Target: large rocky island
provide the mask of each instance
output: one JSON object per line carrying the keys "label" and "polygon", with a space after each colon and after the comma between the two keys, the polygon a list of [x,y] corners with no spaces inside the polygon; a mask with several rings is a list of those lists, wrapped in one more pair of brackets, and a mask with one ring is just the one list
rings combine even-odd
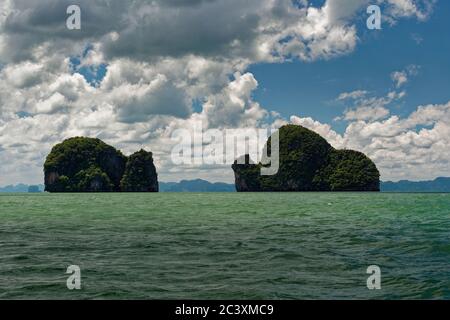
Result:
{"label": "large rocky island", "polygon": [[156,169],[153,162],[152,153],[142,150],[128,157],[124,155],[118,150],[98,139],[82,137],[76,137],[68,139],[53,147],[44,164],[45,182],[45,191],[54,192],[158,192],[158,182]]}
{"label": "large rocky island", "polygon": [[[380,174],[376,166],[367,156],[362,153],[350,150],[336,150],[323,138],[316,133],[301,126],[293,125],[286,125],[279,130],[279,148],[280,164],[278,174],[271,176],[261,176],[261,170],[262,164],[253,164],[248,155],[245,156],[246,164],[240,164],[236,161],[232,167],[235,173],[236,191],[241,192],[281,192],[316,191],[380,191]],[[265,145],[269,157],[271,153],[271,137]]]}

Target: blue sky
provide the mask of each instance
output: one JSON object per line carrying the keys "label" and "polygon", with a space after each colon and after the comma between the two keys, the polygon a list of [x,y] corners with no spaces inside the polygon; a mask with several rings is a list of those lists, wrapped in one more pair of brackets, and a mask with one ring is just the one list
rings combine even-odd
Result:
{"label": "blue sky", "polygon": [[[384,24],[382,30],[365,30],[361,24],[360,43],[352,53],[341,57],[323,61],[306,62],[297,60],[290,63],[278,64],[259,64],[251,67],[250,71],[254,74],[259,83],[259,87],[255,93],[255,99],[268,108],[279,112],[286,117],[296,113],[302,116],[311,116],[322,122],[330,123],[341,133],[345,128],[345,123],[333,120],[345,110],[346,105],[335,100],[343,92],[350,92],[356,90],[367,90],[379,96],[384,95],[394,87],[389,74],[395,71],[402,70],[409,65],[419,65],[420,69],[419,74],[406,84],[407,96],[401,102],[390,106],[397,115],[407,116],[420,105],[447,103],[450,97],[450,1],[439,1],[431,17],[426,22],[413,19],[400,20],[394,27]],[[417,41],[418,36],[421,40],[419,45]]]}

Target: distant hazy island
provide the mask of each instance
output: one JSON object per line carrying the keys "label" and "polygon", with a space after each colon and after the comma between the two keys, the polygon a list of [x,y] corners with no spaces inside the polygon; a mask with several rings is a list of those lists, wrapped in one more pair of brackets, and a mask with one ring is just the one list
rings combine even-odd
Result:
{"label": "distant hazy island", "polygon": [[[422,192],[420,193],[435,192],[450,193],[450,178],[442,178],[444,177],[431,181],[405,181],[407,180],[396,182],[381,182],[381,192]],[[159,182],[159,191],[162,192],[214,192],[236,192],[235,185],[230,183],[212,183],[208,181],[200,179],[194,180],[183,180],[179,182]],[[30,185],[24,184],[18,184],[16,185],[12,185],[0,187],[0,193],[28,193]],[[34,187],[38,187],[41,193],[45,189],[44,185],[37,185]]]}
{"label": "distant hazy island", "polygon": [[[450,178],[445,178],[441,177],[431,181],[405,181],[407,180],[396,182],[381,182],[381,192],[420,192],[424,193],[431,192],[435,192],[450,193]],[[213,183],[203,180],[198,179],[196,180],[184,180],[180,182],[169,182],[171,183],[160,182],[160,191],[163,192],[235,192],[236,190],[234,184],[220,183]]]}
{"label": "distant hazy island", "polygon": [[235,185],[233,184],[224,183],[220,182],[214,183],[200,179],[194,180],[183,180],[179,182],[159,182],[160,192],[235,192],[236,190]]}
{"label": "distant hazy island", "polygon": [[[304,127],[295,125],[287,125],[279,129],[279,157],[280,165],[278,173],[272,176],[265,176],[261,175],[262,164],[252,164],[251,159],[246,155],[247,164],[239,164],[235,163],[232,167],[235,173],[236,190],[240,192],[291,192],[314,191],[380,191],[380,174],[374,162],[361,152],[349,150],[336,150],[320,135]],[[271,142],[270,137],[265,147],[270,157]]]}
{"label": "distant hazy island", "polygon": [[383,182],[381,186],[383,192],[419,192],[424,193],[431,192],[446,193],[450,193],[450,177],[439,177],[434,180],[430,181],[412,181],[404,180],[396,182]]}

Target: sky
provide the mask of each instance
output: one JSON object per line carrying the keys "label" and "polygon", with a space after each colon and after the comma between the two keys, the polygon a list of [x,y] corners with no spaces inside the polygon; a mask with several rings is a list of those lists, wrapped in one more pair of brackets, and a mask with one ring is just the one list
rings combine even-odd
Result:
{"label": "sky", "polygon": [[[178,130],[191,130],[200,120],[205,129],[274,128],[290,123],[304,126],[321,134],[336,148],[358,150],[368,155],[380,170],[382,180],[429,180],[450,174],[450,2],[430,0],[331,0],[316,1],[296,0],[131,0],[127,1],[111,0],[0,0],[0,186],[21,183],[43,183],[43,164],[53,145],[73,136],[97,137],[129,154],[142,148],[153,151],[160,181],[176,181],[199,178],[214,181],[232,182],[234,178],[230,165],[174,164],[170,155],[176,144],[172,134]],[[68,5],[78,4],[81,9],[81,30],[69,30],[66,25]],[[367,7],[374,3],[381,8],[382,30],[369,30],[365,22],[369,18]]]}

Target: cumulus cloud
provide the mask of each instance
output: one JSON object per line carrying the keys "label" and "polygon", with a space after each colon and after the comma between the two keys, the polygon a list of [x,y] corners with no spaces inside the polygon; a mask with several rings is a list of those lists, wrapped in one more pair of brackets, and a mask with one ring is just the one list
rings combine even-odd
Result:
{"label": "cumulus cloud", "polygon": [[[67,7],[73,3],[69,0],[43,0],[36,2],[25,0],[4,0],[2,7],[4,15],[0,22],[2,50],[0,56],[5,62],[32,59],[35,52],[50,50],[64,54],[73,54],[74,50],[88,42],[96,45],[106,59],[129,58],[139,61],[167,57],[180,57],[191,55],[207,57],[236,58],[253,61],[270,61],[293,56],[307,60],[332,57],[350,52],[355,48],[358,38],[352,18],[368,4],[368,0],[349,0],[345,1],[327,0],[322,7],[310,6],[307,1],[297,2],[281,0],[253,0],[167,1],[156,1],[136,0],[129,2],[118,0],[83,0],[77,1],[82,10],[82,29],[76,32],[67,29],[65,23]],[[420,19],[424,18],[432,8],[430,1],[396,0],[378,0],[388,11],[391,19],[415,16]]]}
{"label": "cumulus cloud", "polygon": [[290,118],[292,123],[302,125],[321,134],[336,148],[352,149],[364,152],[375,161],[381,172],[382,178],[386,180],[417,179],[415,180],[426,179],[447,175],[450,171],[450,134],[450,102],[440,105],[419,106],[412,114],[403,119],[395,115],[379,119],[375,117],[363,119],[354,118],[348,124],[343,134],[339,134],[327,124],[320,123],[311,118],[294,116]]}
{"label": "cumulus cloud", "polygon": [[241,126],[256,127],[259,120],[262,120],[267,114],[266,110],[262,109],[259,104],[253,101],[251,97],[252,93],[257,87],[258,83],[251,72],[243,75],[236,73],[234,81],[230,82],[228,86],[221,92],[208,98],[204,105],[204,111],[207,117],[209,126],[214,127],[239,127]]}
{"label": "cumulus cloud", "polygon": [[383,119],[390,115],[390,112],[388,108],[389,105],[402,99],[406,96],[406,91],[400,90],[400,89],[408,80],[409,75],[410,76],[416,75],[420,67],[413,65],[406,68],[405,71],[398,72],[394,72],[390,75],[396,89],[395,91],[390,91],[384,96],[380,97],[371,95],[371,93],[365,90],[359,90],[341,93],[336,100],[342,102],[350,104],[350,107],[347,107],[343,115],[334,119],[337,121],[342,120],[350,121],[355,120],[371,121]]}
{"label": "cumulus cloud", "polygon": [[42,69],[42,65],[35,63],[25,62],[15,65],[8,66],[3,70],[4,74],[4,80],[9,82],[13,86],[17,88],[21,88],[33,86],[41,81],[43,76]]}
{"label": "cumulus cloud", "polygon": [[359,107],[353,110],[348,110],[346,111],[344,116],[344,120],[377,120],[382,119],[389,115],[391,113],[390,112],[387,108],[379,106],[375,106],[377,107]]}
{"label": "cumulus cloud", "polygon": [[399,89],[408,81],[410,77],[418,74],[420,67],[413,65],[400,72],[393,72],[391,76],[396,90],[388,92],[385,96],[379,97],[371,95],[369,91],[361,90],[341,93],[336,101],[352,104],[338,120],[346,120],[347,124],[343,133],[336,132],[330,125],[319,122],[309,117],[292,116],[290,120],[292,123],[302,125],[321,134],[336,148],[352,149],[364,152],[375,161],[381,172],[382,179],[389,180],[414,179],[414,180],[429,179],[441,176],[446,176],[450,171],[450,134],[450,102],[444,104],[419,106],[414,112],[404,118],[391,114],[388,107],[391,103],[401,100],[407,93]]}
{"label": "cumulus cloud", "polygon": [[188,117],[191,113],[190,105],[188,100],[183,91],[177,88],[163,75],[157,75],[157,77],[148,84],[139,84],[135,85],[125,84],[115,88],[109,95],[111,96],[111,103],[117,107],[118,117],[119,121],[134,123],[147,121],[153,115],[167,115],[184,118]]}
{"label": "cumulus cloud", "polygon": [[[280,63],[294,59],[309,61],[332,58],[352,52],[358,44],[358,32],[354,18],[368,2],[364,0],[339,1],[327,0],[322,6],[313,6],[307,1],[263,0],[157,0],[153,1],[91,0],[77,1],[82,10],[82,29],[78,31],[66,30],[66,8],[74,2],[67,0],[2,0],[0,4],[0,128],[0,160],[4,164],[0,169],[1,184],[20,182],[41,182],[43,160],[53,144],[65,138],[77,135],[98,137],[129,152],[142,147],[153,150],[163,180],[179,174],[167,158],[173,143],[171,133],[178,128],[188,128],[199,119],[212,128],[254,126],[281,125],[284,120],[252,99],[259,82],[247,69],[254,63]],[[404,17],[415,17],[423,21],[432,8],[430,1],[379,1],[388,11],[392,21]],[[374,116],[359,118],[348,116],[349,121],[379,121],[388,115],[383,113],[384,101],[370,101],[367,91],[341,97],[344,99],[369,99],[359,107],[380,107]],[[219,168],[207,172],[211,177],[223,177],[228,168]],[[331,126],[317,124],[321,132],[332,132]],[[101,65],[105,68],[105,76],[94,80]],[[383,99],[397,100],[402,92],[396,92]],[[192,176],[207,173],[192,169]],[[73,65],[73,58],[79,59],[77,65]],[[88,76],[83,70],[93,71]]]}

